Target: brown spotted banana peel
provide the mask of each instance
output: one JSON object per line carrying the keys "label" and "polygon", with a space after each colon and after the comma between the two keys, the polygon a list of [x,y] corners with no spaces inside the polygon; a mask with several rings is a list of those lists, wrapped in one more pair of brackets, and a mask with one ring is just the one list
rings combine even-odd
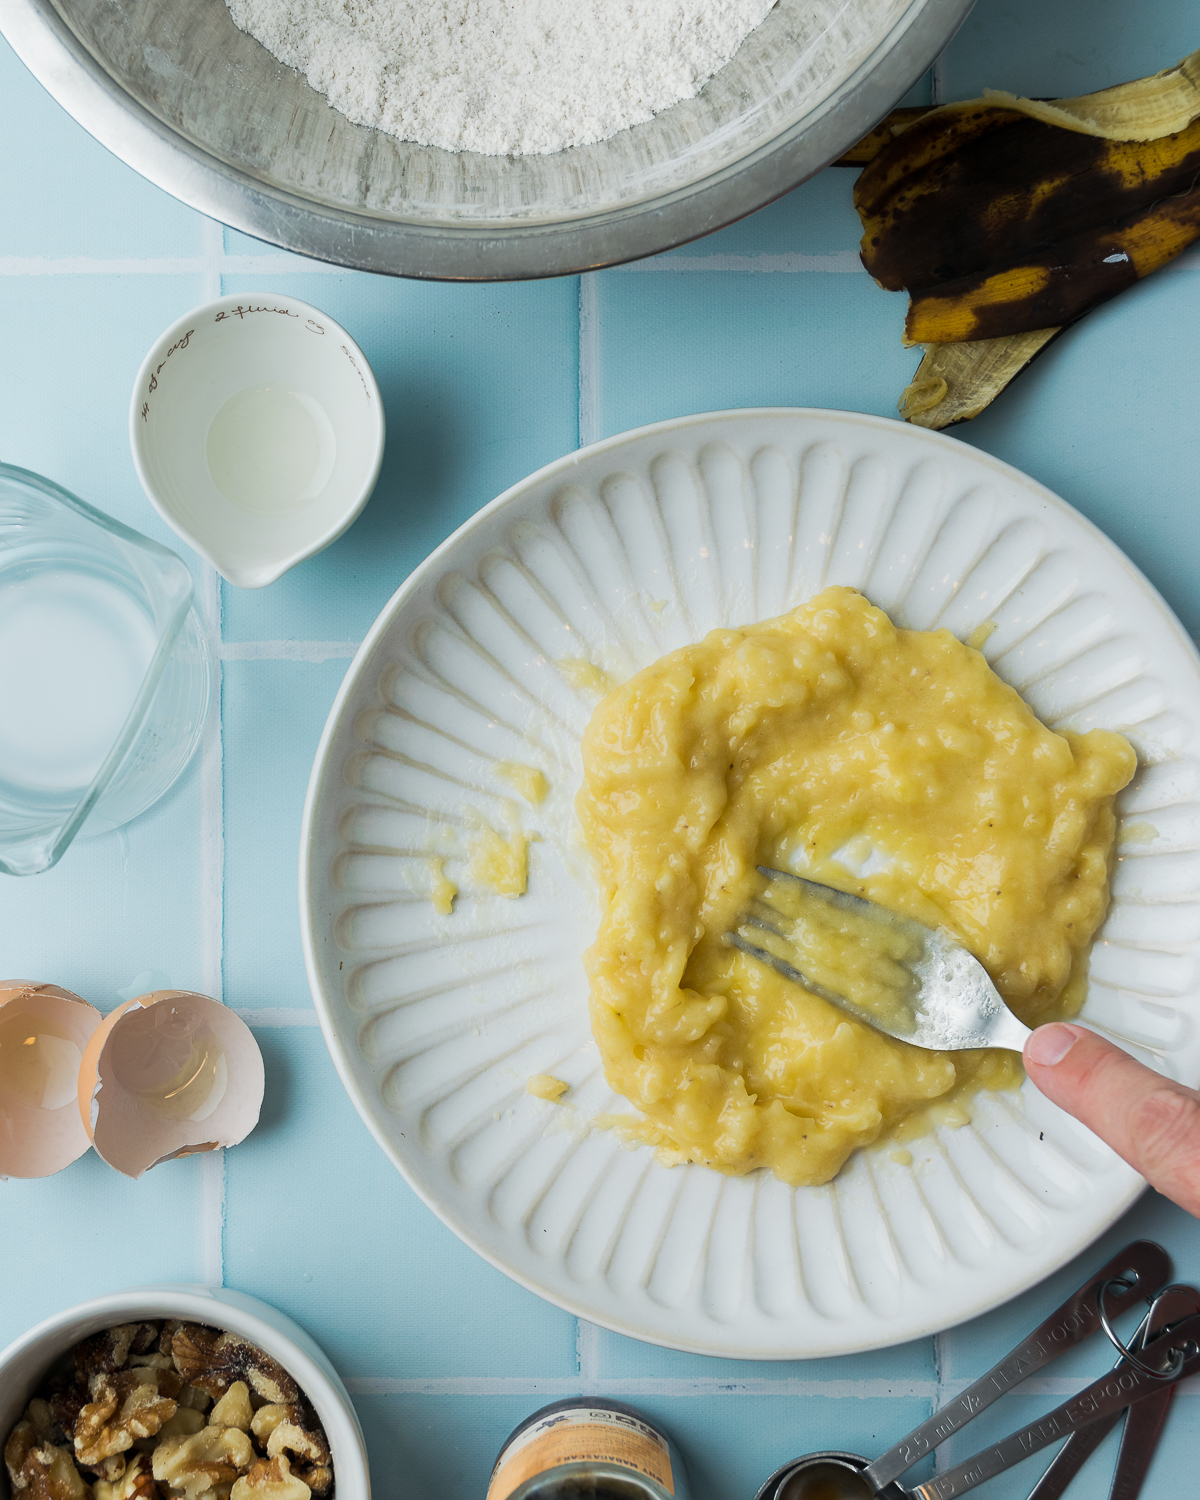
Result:
{"label": "brown spotted banana peel", "polygon": [[979,99],[920,112],[899,110],[863,141],[849,159],[868,160],[855,186],[855,204],[863,224],[862,260],[880,286],[910,295],[904,343],[925,346],[924,358],[899,404],[906,421],[938,429],[975,416],[1068,325],[1167,262],[1200,237],[1200,50],[1159,74],[1071,100],[1037,101],[989,90]]}

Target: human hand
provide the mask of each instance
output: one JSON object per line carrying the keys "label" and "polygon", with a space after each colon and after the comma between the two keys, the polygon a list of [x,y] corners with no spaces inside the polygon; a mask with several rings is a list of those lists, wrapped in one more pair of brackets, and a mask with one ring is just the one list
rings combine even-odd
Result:
{"label": "human hand", "polygon": [[1200,1094],[1163,1077],[1082,1026],[1056,1023],[1039,1027],[1025,1044],[1024,1059],[1028,1076],[1046,1097],[1084,1123],[1158,1190],[1192,1214],[1200,1218]]}

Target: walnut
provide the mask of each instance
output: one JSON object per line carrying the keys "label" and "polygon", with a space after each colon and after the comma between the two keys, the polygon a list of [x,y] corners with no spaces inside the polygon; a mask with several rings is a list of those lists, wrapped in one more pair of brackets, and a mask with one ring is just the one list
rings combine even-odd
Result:
{"label": "walnut", "polygon": [[185,1325],[182,1319],[168,1319],[163,1322],[161,1329],[157,1346],[159,1352],[170,1357],[172,1350],[172,1342],[175,1332]]}
{"label": "walnut", "polygon": [[313,1408],[289,1374],[271,1357],[239,1336],[199,1324],[169,1320],[163,1323],[133,1322],[99,1332],[74,1347],[48,1370],[42,1386],[9,1436],[3,1453],[11,1481],[11,1500],[235,1500],[304,1500],[331,1495],[333,1476],[328,1441]]}
{"label": "walnut", "polygon": [[289,1402],[299,1399],[299,1390],[294,1381],[274,1359],[236,1334],[224,1333],[197,1324],[185,1324],[172,1335],[171,1352],[175,1367],[184,1381],[203,1390],[215,1398],[222,1396],[237,1380],[245,1381],[251,1391],[269,1402]]}
{"label": "walnut", "polygon": [[23,1419],[12,1429],[5,1446],[4,1457],[14,1489],[21,1488],[18,1477],[23,1467],[26,1457],[39,1443],[38,1435],[32,1423]]}
{"label": "walnut", "polygon": [[131,1355],[141,1355],[153,1350],[160,1336],[160,1323],[146,1321],[138,1325],[138,1332],[131,1347]]}
{"label": "walnut", "polygon": [[237,1480],[232,1487],[231,1500],[309,1500],[310,1492],[308,1486],[291,1473],[288,1459],[282,1455],[266,1461],[260,1460],[254,1464],[247,1475]]}
{"label": "walnut", "polygon": [[248,1387],[244,1381],[236,1381],[213,1407],[208,1419],[211,1425],[236,1428],[244,1432],[250,1432],[253,1414]]}
{"label": "walnut", "polygon": [[194,1436],[166,1438],[160,1441],[153,1454],[152,1469],[155,1480],[170,1486],[173,1491],[181,1492],[185,1500],[208,1500],[208,1494],[215,1486],[232,1483],[241,1471],[248,1469],[256,1458],[250,1439],[236,1428],[207,1426]]}
{"label": "walnut", "polygon": [[253,1415],[251,1425],[252,1433],[264,1449],[267,1442],[276,1427],[288,1420],[292,1409],[287,1405],[279,1403],[272,1403],[260,1407]]}
{"label": "walnut", "polygon": [[178,1377],[173,1372],[152,1370],[125,1370],[116,1374],[96,1373],[90,1381],[91,1401],[81,1409],[74,1431],[75,1455],[82,1464],[91,1466],[131,1448],[135,1440],[155,1435],[167,1420],[175,1415],[178,1405],[169,1391],[178,1391]]}
{"label": "walnut", "polygon": [[144,1454],[139,1454],[129,1464],[123,1475],[115,1482],[97,1481],[93,1488],[94,1500],[159,1500],[161,1493],[152,1476],[150,1461]]}
{"label": "walnut", "polygon": [[48,1401],[52,1416],[59,1426],[67,1440],[72,1440],[81,1408],[89,1402],[89,1393],[86,1385],[72,1383],[52,1392]]}
{"label": "walnut", "polygon": [[43,1399],[35,1397],[29,1403],[23,1418],[34,1428],[39,1442],[61,1444],[61,1429],[54,1417],[48,1402]]}
{"label": "walnut", "polygon": [[317,1430],[310,1430],[309,1425],[301,1426],[299,1421],[288,1419],[275,1426],[267,1442],[268,1459],[288,1456],[292,1473],[317,1495],[326,1495],[332,1486],[331,1455],[325,1435],[313,1418],[310,1425]]}
{"label": "walnut", "polygon": [[325,1495],[332,1487],[332,1464],[327,1439],[316,1415],[306,1400],[285,1404],[277,1403],[264,1406],[254,1413],[251,1426],[253,1434],[260,1444],[265,1446],[269,1459],[285,1454],[289,1457],[292,1475],[299,1478],[316,1494]]}
{"label": "walnut", "polygon": [[159,1437],[192,1436],[202,1430],[208,1424],[205,1414],[198,1410],[181,1406],[162,1426],[157,1437],[152,1437],[145,1440],[152,1450]]}
{"label": "walnut", "polygon": [[22,1421],[12,1430],[5,1447],[4,1456],[15,1500],[89,1500],[92,1491],[84,1481],[67,1450],[52,1444],[40,1442],[33,1424]]}
{"label": "walnut", "polygon": [[113,1373],[125,1367],[130,1354],[140,1354],[148,1351],[159,1336],[159,1324],[146,1322],[124,1324],[102,1331],[81,1342],[74,1350],[75,1365],[79,1381],[86,1384],[95,1373]]}
{"label": "walnut", "polygon": [[236,1377],[226,1372],[215,1350],[220,1336],[218,1331],[204,1326],[184,1323],[176,1330],[171,1341],[171,1356],[176,1370],[186,1384],[192,1385],[214,1398],[221,1396]]}

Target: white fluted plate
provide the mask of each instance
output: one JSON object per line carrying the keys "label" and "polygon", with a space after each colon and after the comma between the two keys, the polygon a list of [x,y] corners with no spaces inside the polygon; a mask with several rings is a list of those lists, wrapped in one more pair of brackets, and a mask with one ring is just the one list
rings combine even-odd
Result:
{"label": "white fluted plate", "polygon": [[[589,1028],[581,954],[597,930],[598,898],[573,820],[581,735],[596,700],[565,662],[590,660],[618,680],[714,627],[779,615],[832,582],[858,586],[902,626],[968,633],[993,620],[985,655],[1051,726],[1120,728],[1136,745],[1142,769],[1120,802],[1124,821],[1112,908],[1094,950],[1085,1019],[1176,1079],[1200,1080],[1200,1044],[1193,1032],[1200,922],[1200,661],[1155,589],[1092,524],[1024,475],[956,440],[887,420],[841,412],[768,410],[704,415],[661,424],[596,444],[533,475],[477,514],[406,580],[365,639],[334,704],[314,765],[301,841],[302,918],[310,981],[330,1051],[357,1109],[415,1190],[463,1240],[516,1280],[572,1312],[623,1333],[698,1353],[757,1358],[808,1357],[887,1345],[947,1327],[999,1304],[1053,1271],[1107,1228],[1141,1190],[1134,1172],[1033,1090],[979,1096],[973,1124],[915,1142],[909,1166],[884,1151],[860,1152],[828,1187],[791,1189],[763,1172],[737,1180],[694,1165],[670,1169],[587,1124],[596,1113],[629,1108],[606,1086]],[[495,769],[507,760],[542,768],[552,789],[542,806],[518,805],[532,844],[528,894],[512,901],[472,886],[464,856],[480,819],[502,828],[514,794]],[[429,898],[436,854],[461,890],[452,915],[438,916]],[[546,1071],[572,1084],[566,1106],[530,1097],[525,1080]]]}

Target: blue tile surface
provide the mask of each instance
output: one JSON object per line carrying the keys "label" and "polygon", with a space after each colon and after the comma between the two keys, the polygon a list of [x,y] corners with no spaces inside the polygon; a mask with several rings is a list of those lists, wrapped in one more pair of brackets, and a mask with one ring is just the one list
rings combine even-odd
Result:
{"label": "blue tile surface", "polygon": [[[580,443],[678,413],[755,404],[842,406],[889,415],[916,359],[899,345],[904,299],[881,292],[857,264],[852,172],[831,169],[744,222],[646,265],[546,283],[487,288],[409,283],[319,267],[201,219],[115,160],[55,105],[0,42],[0,329],[0,458],[40,471],[153,537],[178,546],[137,485],[125,432],[130,387],[144,351],[168,322],[219,291],[304,297],[341,321],[367,353],[383,390],[390,439],[380,484],[361,520],[335,545],[260,593],[223,588],[190,553],[201,611],[220,642],[219,733],[167,799],[120,834],[78,843],[54,872],[0,886],[0,969],[66,984],[108,1010],[140,975],[220,994],[249,1018],[266,1056],[268,1090],[260,1129],[228,1156],[172,1162],[131,1184],[90,1155],[46,1183],[0,1183],[0,1345],[64,1304],[139,1281],[222,1279],[278,1305],[314,1333],[347,1379],[364,1423],[380,1500],[481,1500],[497,1445],[533,1407],[580,1389],[627,1395],[672,1431],[688,1456],[696,1500],[749,1500],[771,1469],[800,1451],[832,1446],[874,1454],[992,1364],[1112,1247],[1141,1234],[1162,1240],[1186,1276],[1200,1273],[1200,1225],[1150,1193],[1084,1258],[1010,1305],[935,1338],[849,1358],[774,1364],[683,1356],[583,1325],[517,1286],[467,1250],[414,1195],[373,1142],[341,1087],[314,1020],[300,953],[295,890],[296,836],[312,753],[353,649],[390,595],[428,551],[502,489]],[[1043,480],[1103,527],[1163,591],[1191,633],[1200,633],[1200,528],[1194,523],[1200,455],[1195,352],[1200,345],[1200,257],[1195,255],[1099,311],[1057,343],[995,408],[957,434]],[[965,97],[988,85],[1041,94],[1082,92],[1167,65],[1196,44],[1194,0],[982,0],[914,99]],[[1052,1404],[1107,1362],[1098,1344],[1066,1360],[1034,1391],[1007,1398],[944,1462]],[[1200,1391],[1181,1394],[1147,1494],[1192,1492]],[[1112,1451],[1095,1459],[1071,1492],[1081,1500],[1106,1496]],[[1024,1471],[987,1492],[1017,1500],[1033,1481]]]}
{"label": "blue tile surface", "polygon": [[311,1003],[302,955],[296,887],[297,850],[304,798],[315,751],[332,702],[349,662],[342,657],[324,662],[273,660],[227,661],[223,670],[225,792],[224,977],[229,1003],[245,1009],[310,1007]]}
{"label": "blue tile surface", "polygon": [[[595,438],[690,412],[739,406],[823,406],[893,414],[897,395],[911,376],[913,356],[899,345],[905,302],[898,296],[892,305],[858,265],[847,272],[667,271],[637,267],[594,274],[596,367]],[[853,174],[839,176],[840,195],[849,203]]]}
{"label": "blue tile surface", "polygon": [[[74,1304],[124,1287],[169,1282],[205,1282],[204,1250],[205,1161],[193,1156],[135,1182],[115,1173],[91,1151],[63,1172],[43,1181],[4,1181],[3,1190],[4,1243],[0,1258],[6,1282],[0,1338],[5,1344],[38,1322]],[[138,1231],[137,1226],[155,1226],[154,1232]]]}

